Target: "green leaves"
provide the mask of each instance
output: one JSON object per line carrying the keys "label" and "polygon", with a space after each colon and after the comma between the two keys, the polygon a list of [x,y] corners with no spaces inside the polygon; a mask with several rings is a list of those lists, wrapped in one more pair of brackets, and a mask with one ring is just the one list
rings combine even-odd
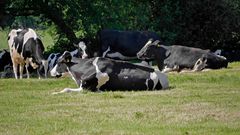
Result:
{"label": "green leaves", "polygon": [[[18,26],[20,25],[28,27],[30,25],[38,28],[41,26],[49,27],[49,25],[57,25],[56,32],[62,39],[57,40],[57,45],[69,43],[65,46],[70,46],[75,41],[80,38],[89,37],[95,38],[97,31],[106,28],[110,29],[129,30],[149,30],[158,33],[159,35],[166,44],[181,44],[187,46],[201,47],[207,49],[224,48],[233,49],[240,48],[240,2],[237,0],[219,0],[215,1],[207,0],[198,1],[194,0],[163,0],[165,1],[153,0],[149,1],[143,0],[129,0],[104,0],[106,1],[98,0],[91,1],[89,0],[11,0],[6,2],[5,3],[5,13],[15,16],[25,16],[21,19],[17,18],[14,22],[8,21],[7,25],[14,26]],[[29,15],[35,15],[36,19],[28,19]]]}

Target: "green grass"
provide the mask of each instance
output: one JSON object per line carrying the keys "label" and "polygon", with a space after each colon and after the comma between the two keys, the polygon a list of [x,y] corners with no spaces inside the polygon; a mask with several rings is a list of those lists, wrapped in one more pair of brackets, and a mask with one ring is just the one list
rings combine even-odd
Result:
{"label": "green grass", "polygon": [[[50,33],[45,32],[48,30],[42,31],[44,30],[38,30],[37,33],[41,39],[44,45],[46,51],[48,48],[48,47],[53,45],[54,43],[53,38],[54,37],[49,34]],[[9,50],[7,49],[9,48],[8,45],[7,41],[8,33],[11,31],[9,30],[4,30],[0,29],[0,50],[5,49]]]}
{"label": "green grass", "polygon": [[7,36],[8,38],[8,31],[4,30],[6,31],[4,31],[0,29],[0,50],[4,49],[8,49]]}
{"label": "green grass", "polygon": [[42,135],[51,134],[122,134],[171,134],[185,134],[213,134],[220,135],[229,134],[238,135],[240,132],[240,63],[231,63],[228,69],[217,70],[199,73],[169,74],[169,79],[171,88],[169,90],[157,91],[115,92],[94,93],[85,91],[81,93],[68,93],[57,95],[51,95],[52,92],[61,90],[66,87],[70,87],[75,88],[76,86],[71,78],[51,79],[25,79],[21,80],[9,79],[0,79],[0,93],[1,97],[0,104],[0,134],[9,135],[44,134]]}

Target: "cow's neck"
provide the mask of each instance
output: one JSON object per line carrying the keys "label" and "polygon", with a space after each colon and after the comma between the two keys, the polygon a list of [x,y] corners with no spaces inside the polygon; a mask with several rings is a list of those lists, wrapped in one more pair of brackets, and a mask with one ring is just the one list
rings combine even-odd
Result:
{"label": "cow's neck", "polygon": [[166,54],[168,47],[166,46],[161,45],[161,47],[158,47],[153,50],[155,60],[156,60],[158,68],[160,69],[158,70],[162,70],[164,67],[164,61],[166,58],[167,57]]}
{"label": "cow's neck", "polygon": [[75,70],[77,70],[72,67],[78,63],[70,62],[65,64],[67,65],[67,69],[72,78],[79,87],[81,84],[81,78],[80,80],[81,76],[82,75],[79,76]]}

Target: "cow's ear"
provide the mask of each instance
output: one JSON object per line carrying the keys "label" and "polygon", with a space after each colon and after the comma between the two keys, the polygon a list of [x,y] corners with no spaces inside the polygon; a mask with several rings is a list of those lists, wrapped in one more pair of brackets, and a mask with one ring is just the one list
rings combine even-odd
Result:
{"label": "cow's ear", "polygon": [[71,62],[72,57],[70,53],[68,53],[65,57],[65,61],[68,63],[69,62]]}
{"label": "cow's ear", "polygon": [[59,58],[58,62],[71,62],[72,57],[70,53],[71,52],[65,51],[61,57]]}
{"label": "cow's ear", "polygon": [[78,45],[74,43],[73,42],[74,47],[78,47]]}
{"label": "cow's ear", "polygon": [[151,44],[157,45],[161,42],[158,40],[155,41]]}

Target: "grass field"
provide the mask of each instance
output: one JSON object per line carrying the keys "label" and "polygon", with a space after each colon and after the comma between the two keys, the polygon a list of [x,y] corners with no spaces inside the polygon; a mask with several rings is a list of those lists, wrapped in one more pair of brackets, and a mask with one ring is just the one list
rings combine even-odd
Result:
{"label": "grass field", "polygon": [[163,91],[112,92],[94,93],[85,91],[80,93],[68,93],[57,95],[51,95],[52,92],[61,90],[66,87],[70,87],[75,88],[76,86],[70,78],[52,79],[25,79],[21,80],[9,79],[0,79],[0,93],[1,97],[0,104],[0,134],[9,135],[24,135],[28,134],[32,135],[43,134],[43,135],[50,134],[97,134],[158,134],[183,135],[194,134],[201,135],[210,134],[221,135],[240,134],[240,63],[231,63],[228,69],[217,70],[199,73],[169,74],[169,79],[171,88]]}

